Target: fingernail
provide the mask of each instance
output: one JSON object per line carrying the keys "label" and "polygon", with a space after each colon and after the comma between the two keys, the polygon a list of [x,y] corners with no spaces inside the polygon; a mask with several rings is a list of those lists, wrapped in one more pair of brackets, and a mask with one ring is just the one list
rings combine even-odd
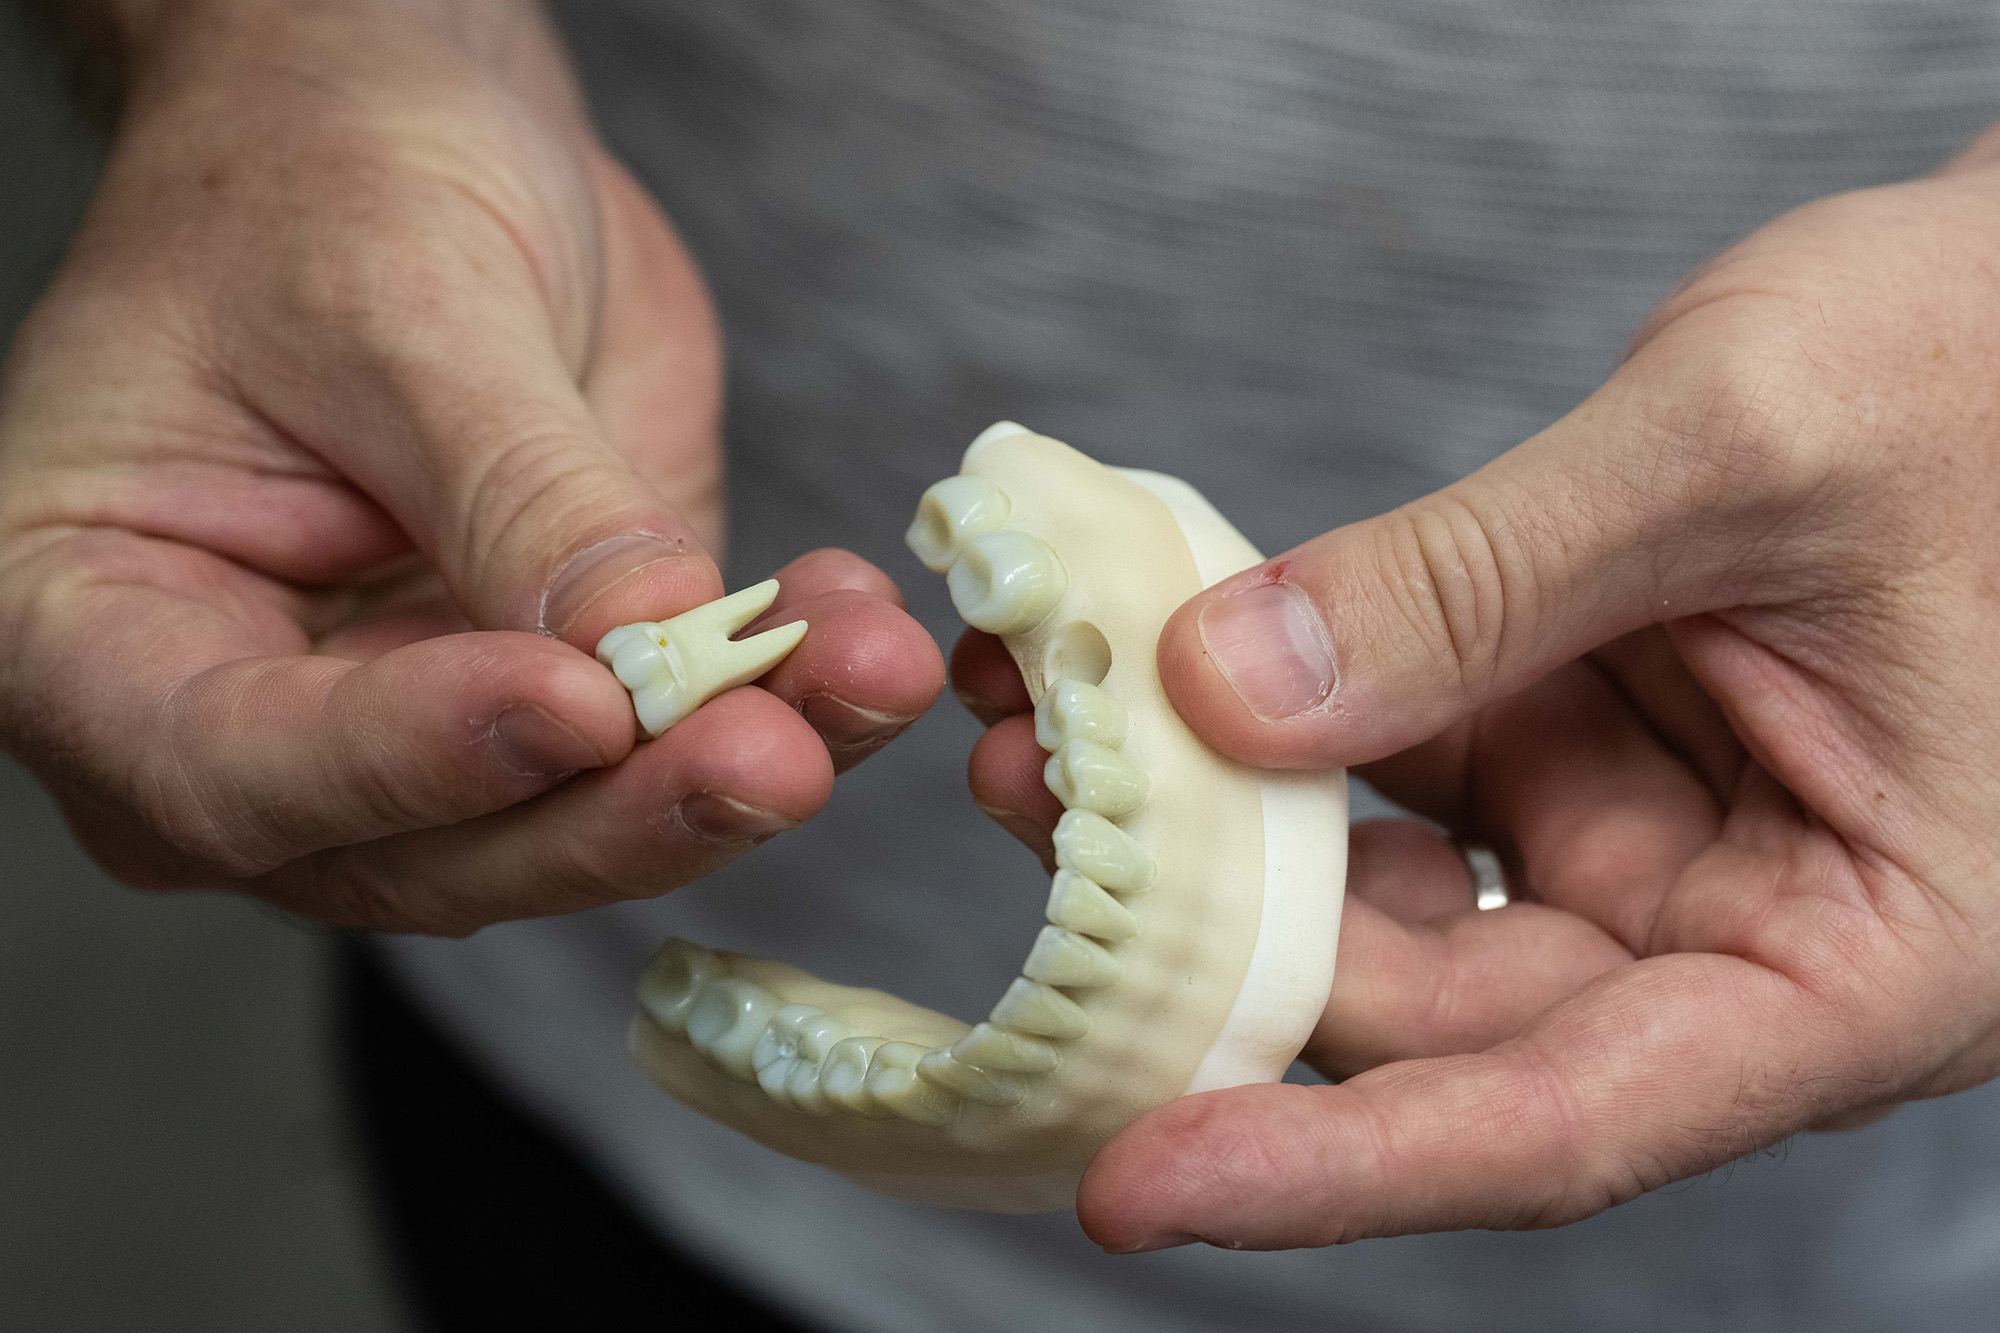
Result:
{"label": "fingernail", "polygon": [[598,766],[603,760],[596,748],[572,728],[534,705],[513,705],[502,711],[488,728],[487,741],[496,761],[519,775],[536,778],[565,776],[582,768]]}
{"label": "fingernail", "polygon": [[1160,1232],[1129,1244],[1106,1247],[1108,1254],[1136,1254],[1183,1246],[1197,1242],[1198,1238],[1190,1234],[1175,1232]]}
{"label": "fingernail", "polygon": [[829,694],[815,694],[804,699],[799,707],[802,716],[832,748],[855,749],[885,742],[910,725],[913,720],[865,708]]}
{"label": "fingernail", "polygon": [[711,793],[696,793],[684,798],[677,807],[678,818],[686,829],[705,841],[720,843],[737,843],[763,840],[797,826],[800,821],[743,803],[727,796]]}
{"label": "fingernail", "polygon": [[1260,719],[1274,721],[1294,716],[1323,702],[1335,687],[1336,675],[1329,635],[1315,607],[1301,590],[1287,583],[1257,585],[1209,602],[1198,614],[1198,630],[1204,648],[1247,708]]}
{"label": "fingernail", "polygon": [[600,596],[642,569],[686,556],[686,542],[645,533],[630,533],[611,537],[584,548],[568,559],[550,580],[541,600],[538,619],[540,632],[562,638],[585,609]]}

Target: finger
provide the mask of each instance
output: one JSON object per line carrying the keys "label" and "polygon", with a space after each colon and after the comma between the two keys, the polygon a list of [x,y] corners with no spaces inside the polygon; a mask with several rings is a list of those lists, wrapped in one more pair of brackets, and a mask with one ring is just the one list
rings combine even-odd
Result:
{"label": "finger", "polygon": [[968,761],[968,781],[975,803],[998,824],[1036,853],[1053,870],[1052,833],[1065,809],[1048,788],[1042,774],[1048,757],[1035,740],[1032,714],[1017,714],[990,727],[975,745]]}
{"label": "finger", "polygon": [[1663,744],[1686,763],[1719,798],[1733,791],[1747,760],[1746,751],[1714,699],[1694,680],[1664,628],[1654,627],[1610,641],[1592,653],[1591,660],[1619,690],[1628,706],[1657,734]]}
{"label": "finger", "polygon": [[1820,1118],[1867,1084],[1872,1058],[1812,991],[1775,971],[1734,957],[1687,954],[1637,962],[1608,975],[1543,1018],[1523,1037],[1487,1052],[1386,1065],[1333,1087],[1256,1086],[1186,1097],[1150,1112],[1114,1139],[1090,1166],[1078,1195],[1079,1215],[1092,1238],[1112,1250],[1132,1250],[1199,1238],[1241,1249],[1324,1245],[1363,1237],[1437,1230],[1548,1226],[1573,1221],[1777,1140]]}
{"label": "finger", "polygon": [[822,738],[839,771],[847,770],[900,734],[935,701],[944,684],[944,664],[936,646],[921,626],[895,605],[873,593],[840,586],[818,595],[795,599],[765,615],[746,630],[802,619],[810,626],[799,646],[758,683],[798,711]]}
{"label": "finger", "polygon": [[974,717],[990,726],[1009,716],[1030,710],[1033,706],[1015,663],[998,637],[978,630],[967,630],[960,636],[951,654],[950,679],[954,694]]}
{"label": "finger", "polygon": [[763,619],[775,624],[791,605],[799,601],[842,590],[865,594],[901,610],[906,604],[901,591],[890,577],[859,555],[837,548],[819,548],[793,559],[774,574],[780,585],[778,594]]}
{"label": "finger", "polygon": [[1654,338],[1578,410],[1459,483],[1378,518],[1334,531],[1206,590],[1175,612],[1160,640],[1162,682],[1184,718],[1218,750],[1255,765],[1313,767],[1357,764],[1403,750],[1600,644],[1650,623],[1752,599],[1790,596],[1829,577],[1801,547],[1795,557],[1785,539],[1826,500],[1812,489],[1825,461],[1792,447],[1795,403],[1777,372],[1761,378],[1732,369],[1743,336],[1721,307],[1696,312]]}
{"label": "finger", "polygon": [[384,930],[463,935],[493,922],[574,911],[622,900],[656,896],[700,877],[817,813],[831,792],[833,773],[825,748],[808,725],[774,696],[753,686],[722,694],[614,767],[581,776],[524,804],[455,825],[409,833],[361,846],[335,849],[292,863],[254,882],[254,890],[271,901],[335,923]]}

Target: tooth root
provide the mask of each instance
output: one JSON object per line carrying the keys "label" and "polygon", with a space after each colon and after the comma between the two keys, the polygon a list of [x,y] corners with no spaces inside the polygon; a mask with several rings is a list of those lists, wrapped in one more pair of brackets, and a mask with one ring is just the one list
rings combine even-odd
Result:
{"label": "tooth root", "polygon": [[956,562],[969,538],[1001,529],[1011,509],[1011,502],[1002,490],[982,478],[961,475],[945,478],[927,489],[920,501],[916,515],[905,536],[906,544],[924,565],[935,573],[945,573]]}
{"label": "tooth root", "polygon": [[1069,809],[1084,809],[1109,818],[1129,814],[1143,806],[1150,793],[1150,783],[1144,771],[1117,751],[1085,738],[1075,738],[1064,743],[1046,762],[1044,770],[1045,785]]}
{"label": "tooth root", "polygon": [[941,1125],[949,1122],[959,1109],[959,1099],[950,1092],[920,1077],[916,1071],[917,1064],[929,1050],[924,1046],[901,1042],[885,1042],[874,1052],[867,1078],[867,1091],[879,1104],[898,1116],[922,1124]]}
{"label": "tooth root", "polygon": [[1046,985],[1023,978],[1016,978],[991,1012],[990,1021],[996,1026],[1014,1029],[1034,1035],[1066,1040],[1080,1038],[1089,1031],[1089,1015],[1074,1001]]}
{"label": "tooth root", "polygon": [[1043,927],[1022,970],[1025,977],[1051,986],[1085,988],[1106,986],[1115,982],[1123,971],[1119,961],[1100,945],[1070,930],[1054,925]]}
{"label": "tooth root", "polygon": [[718,1067],[740,1079],[750,1081],[756,1078],[752,1058],[769,1022],[780,1007],[775,997],[747,980],[735,977],[725,977],[703,984],[687,1020],[686,1031],[689,1041]]}
{"label": "tooth root", "polygon": [[798,646],[808,627],[800,620],[736,642],[728,637],[767,609],[778,593],[778,581],[769,580],[659,623],[639,622],[614,629],[598,642],[597,655],[633,694],[635,712],[647,734],[657,736],[717,694],[760,677]]}
{"label": "tooth root", "polygon": [[984,1069],[1016,1073],[1039,1073],[1053,1070],[1060,1061],[1056,1049],[1038,1038],[982,1022],[950,1047],[951,1054],[960,1062]]}
{"label": "tooth root", "polygon": [[891,1113],[877,1102],[867,1087],[867,1076],[875,1051],[885,1043],[883,1038],[871,1036],[849,1037],[836,1043],[822,1063],[819,1073],[819,1087],[828,1100],[836,1106],[872,1118],[887,1118]]}
{"label": "tooth root", "polygon": [[1138,933],[1138,921],[1131,911],[1089,878],[1069,870],[1058,870],[1053,877],[1046,914],[1048,921],[1088,936],[1115,942],[1131,938]]}
{"label": "tooth root", "polygon": [[1037,742],[1045,751],[1055,752],[1071,739],[1086,739],[1113,749],[1122,745],[1127,735],[1128,716],[1124,705],[1098,686],[1081,681],[1066,679],[1057,681],[1047,689],[1035,709],[1035,727]]}
{"label": "tooth root", "polygon": [[956,1059],[950,1050],[936,1050],[927,1054],[916,1064],[919,1076],[941,1088],[969,1100],[992,1106],[1011,1106],[1022,1100],[1027,1089],[1020,1079],[971,1066]]}
{"label": "tooth root", "polygon": [[707,949],[682,939],[670,938],[659,948],[639,983],[638,996],[642,1009],[664,1029],[677,1035],[685,1034],[689,1015],[703,985],[725,974],[720,961]]}
{"label": "tooth root", "polygon": [[1142,890],[1151,884],[1155,867],[1151,855],[1133,838],[1100,815],[1087,810],[1071,809],[1059,820],[1053,838],[1057,863],[1063,868],[1082,875],[1115,892],[1130,893]]}
{"label": "tooth root", "polygon": [[1067,578],[1059,559],[1047,544],[1025,532],[1005,529],[972,537],[947,573],[947,585],[954,605],[969,625],[994,634],[1018,634],[1036,626],[1052,612],[1067,589]]}

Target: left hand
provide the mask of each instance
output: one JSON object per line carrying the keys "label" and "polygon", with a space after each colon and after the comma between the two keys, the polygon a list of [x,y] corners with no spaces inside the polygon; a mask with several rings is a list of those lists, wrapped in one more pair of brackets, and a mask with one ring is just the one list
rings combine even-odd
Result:
{"label": "left hand", "polygon": [[[1109,1143],[1084,1177],[1077,1209],[1088,1234],[1114,1252],[1201,1241],[1243,1249],[1312,1246],[1417,1231],[1563,1225],[1808,1129],[1862,1124],[1903,1102],[1968,1089],[2000,1074],[2000,341],[2000,160],[1976,149],[1937,176],[1820,201],[1772,223],[1700,271],[1647,323],[1624,366],[1576,411],[1461,482],[1382,517],[1319,537],[1196,597],[1169,623],[1158,652],[1168,694],[1195,730],[1222,752],[1264,767],[1352,766],[1394,800],[1502,850],[1517,902],[1477,913],[1463,864],[1444,838],[1407,822],[1357,826],[1336,985],[1307,1055],[1337,1086],[1256,1085],[1186,1097],[1150,1112]],[[1041,818],[1003,722],[974,768],[982,803]]]}

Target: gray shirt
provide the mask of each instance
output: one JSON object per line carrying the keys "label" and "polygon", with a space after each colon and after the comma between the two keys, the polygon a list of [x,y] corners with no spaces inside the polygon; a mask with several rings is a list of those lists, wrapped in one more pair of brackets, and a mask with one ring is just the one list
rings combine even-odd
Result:
{"label": "gray shirt", "polygon": [[[674,215],[715,286],[731,342],[732,587],[820,543],[855,548],[903,580],[915,613],[946,643],[958,628],[941,587],[898,542],[917,495],[990,420],[1010,416],[1106,459],[1185,475],[1269,552],[1443,485],[1562,414],[1607,374],[1645,313],[1691,265],[1770,216],[1819,195],[1922,173],[2000,113],[2000,12],[1971,0],[766,0],[599,0],[560,8],[609,138]],[[821,819],[666,900],[397,947],[403,972],[497,1073],[604,1169],[663,1228],[803,1317],[854,1330],[1958,1329],[1988,1326],[2000,1294],[2000,1095],[1990,1088],[1910,1108],[1859,1134],[1809,1138],[1558,1232],[1438,1235],[1268,1256],[1188,1249],[1114,1260],[1095,1252],[1068,1216],[1022,1219],[939,1212],[883,1199],[765,1150],[670,1103],[631,1068],[622,1043],[633,978],[666,932],[788,959],[838,981],[877,984],[968,1019],[984,1011],[1012,975],[1039,920],[1041,881],[1031,860],[957,794],[975,725],[948,701],[888,751],[846,777]]]}

